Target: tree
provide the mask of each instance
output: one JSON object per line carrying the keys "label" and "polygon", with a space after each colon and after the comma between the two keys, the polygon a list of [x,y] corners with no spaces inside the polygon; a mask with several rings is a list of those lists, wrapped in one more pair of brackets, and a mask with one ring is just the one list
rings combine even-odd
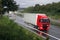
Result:
{"label": "tree", "polygon": [[[9,11],[13,11],[18,10],[18,5],[15,4],[17,3],[13,0],[0,0],[0,16],[1,16],[7,11],[8,12]],[[3,8],[6,6],[8,8]]]}
{"label": "tree", "polygon": [[40,8],[40,5],[38,4],[36,4],[34,8],[34,12],[39,12]]}
{"label": "tree", "polygon": [[2,11],[2,0],[0,0],[0,11]]}
{"label": "tree", "polygon": [[5,6],[8,8],[3,10],[6,11],[4,10],[8,11],[13,11],[18,10],[18,5],[15,4],[17,3],[13,0],[2,0],[3,9]]}
{"label": "tree", "polygon": [[2,6],[2,0],[0,0],[0,16],[2,16],[3,7]]}

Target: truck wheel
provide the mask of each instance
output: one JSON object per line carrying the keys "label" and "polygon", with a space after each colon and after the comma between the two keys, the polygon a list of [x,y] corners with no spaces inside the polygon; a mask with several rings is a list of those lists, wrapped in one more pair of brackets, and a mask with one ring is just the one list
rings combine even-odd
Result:
{"label": "truck wheel", "polygon": [[34,26],[34,28],[38,29],[38,26]]}

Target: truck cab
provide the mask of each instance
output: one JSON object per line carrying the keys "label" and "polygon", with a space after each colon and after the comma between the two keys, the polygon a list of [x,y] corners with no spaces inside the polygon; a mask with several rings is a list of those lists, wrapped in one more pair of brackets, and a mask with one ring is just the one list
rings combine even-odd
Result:
{"label": "truck cab", "polygon": [[49,18],[45,15],[38,15],[37,20],[37,25],[39,30],[47,30],[45,31],[49,30],[50,26],[50,22]]}

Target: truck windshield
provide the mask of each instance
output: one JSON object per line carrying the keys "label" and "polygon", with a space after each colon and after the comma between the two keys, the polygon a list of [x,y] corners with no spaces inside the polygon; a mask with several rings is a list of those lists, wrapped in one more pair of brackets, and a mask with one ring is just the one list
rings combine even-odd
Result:
{"label": "truck windshield", "polygon": [[40,22],[46,23],[45,22],[49,23],[51,21],[48,19],[40,19]]}

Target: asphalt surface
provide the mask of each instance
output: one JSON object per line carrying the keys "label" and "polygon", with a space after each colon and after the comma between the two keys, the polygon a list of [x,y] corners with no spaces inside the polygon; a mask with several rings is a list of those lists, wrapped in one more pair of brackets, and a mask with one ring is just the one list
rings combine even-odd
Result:
{"label": "asphalt surface", "polygon": [[56,37],[60,39],[60,27],[52,25],[51,25],[50,29],[48,33],[49,34]]}
{"label": "asphalt surface", "polygon": [[[48,34],[49,34],[55,37],[60,38],[60,27],[52,25],[51,26],[49,32],[48,30]],[[19,24],[21,24],[26,25],[24,26],[28,28],[29,26],[25,23],[24,22],[23,18],[22,18],[19,16],[13,14],[13,16],[12,14],[9,18],[13,20]],[[55,40],[55,39],[50,37],[50,40]]]}

